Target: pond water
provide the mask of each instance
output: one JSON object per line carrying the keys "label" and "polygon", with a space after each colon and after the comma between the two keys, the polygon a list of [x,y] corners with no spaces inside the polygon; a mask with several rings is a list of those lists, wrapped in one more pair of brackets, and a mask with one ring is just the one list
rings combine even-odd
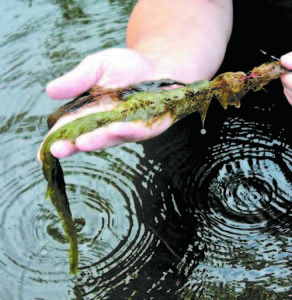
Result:
{"label": "pond water", "polygon": [[1,80],[0,94],[2,106],[0,114],[0,299],[6,300],[127,299],[292,299],[292,135],[290,122],[292,110],[284,98],[280,82],[275,82],[264,92],[248,95],[241,109],[222,110],[215,102],[211,106],[206,122],[206,133],[202,136],[199,116],[194,114],[179,122],[159,137],[143,143],[130,143],[95,153],[83,153],[62,160],[71,208],[77,226],[80,249],[80,268],[78,276],[72,277],[68,271],[68,243],[53,205],[44,198],[46,183],[36,156],[37,150],[47,131],[46,118],[61,103],[49,100],[45,93],[45,87],[48,82],[68,71],[87,55],[112,46],[124,46],[125,32],[129,15],[136,1],[13,0],[1,2],[1,31],[0,38]]}

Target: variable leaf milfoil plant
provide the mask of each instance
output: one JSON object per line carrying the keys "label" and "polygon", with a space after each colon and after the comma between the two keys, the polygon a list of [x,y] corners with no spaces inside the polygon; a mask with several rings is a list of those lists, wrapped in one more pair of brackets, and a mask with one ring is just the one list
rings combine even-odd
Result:
{"label": "variable leaf milfoil plant", "polygon": [[[240,100],[249,90],[258,91],[271,81],[289,72],[277,61],[263,64],[255,68],[247,74],[243,72],[229,72],[221,74],[211,81],[201,80],[188,84],[169,79],[143,82],[123,88],[115,89],[103,89],[95,87],[60,108],[48,118],[48,125],[50,129],[62,116],[75,111],[82,106],[96,104],[105,95],[118,103],[112,110],[89,114],[74,120],[51,132],[44,140],[40,153],[40,157],[43,164],[43,172],[48,184],[47,185],[46,197],[50,198],[57,211],[70,244],[70,273],[76,275],[78,272],[78,246],[77,235],[69,205],[62,168],[58,158],[54,157],[50,151],[51,144],[59,140],[67,140],[74,144],[76,139],[83,134],[114,122],[128,121],[135,122],[144,122],[149,128],[155,122],[169,115],[174,123],[195,111],[200,114],[203,125],[205,120],[207,111],[212,98],[216,98],[225,109],[229,104],[240,108]],[[166,90],[165,87],[175,84],[181,87]]]}

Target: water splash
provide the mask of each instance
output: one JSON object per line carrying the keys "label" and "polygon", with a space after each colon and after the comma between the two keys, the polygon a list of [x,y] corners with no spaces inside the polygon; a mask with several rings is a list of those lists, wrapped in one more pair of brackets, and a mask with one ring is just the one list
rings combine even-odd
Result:
{"label": "water splash", "polygon": [[207,133],[206,129],[202,128],[204,129],[201,129],[200,133],[203,135],[205,135]]}

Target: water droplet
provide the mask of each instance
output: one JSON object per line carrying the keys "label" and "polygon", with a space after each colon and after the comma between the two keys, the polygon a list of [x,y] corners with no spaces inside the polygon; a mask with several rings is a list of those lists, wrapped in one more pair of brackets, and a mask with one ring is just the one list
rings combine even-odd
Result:
{"label": "water droplet", "polygon": [[201,129],[201,134],[204,135],[206,134],[206,130],[204,129],[205,128]]}

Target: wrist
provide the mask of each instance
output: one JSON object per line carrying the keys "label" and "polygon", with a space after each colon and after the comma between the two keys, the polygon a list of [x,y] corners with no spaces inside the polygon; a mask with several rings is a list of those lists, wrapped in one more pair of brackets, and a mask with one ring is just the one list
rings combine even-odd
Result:
{"label": "wrist", "polygon": [[232,0],[218,0],[214,1],[198,0],[183,0],[179,2],[172,0],[148,0],[146,1],[139,1],[134,10],[129,22],[127,34],[127,46],[145,55],[156,65],[161,69],[166,70],[171,74],[173,79],[189,82],[201,79],[210,79],[218,69],[224,57],[227,44],[230,36],[232,24]]}

